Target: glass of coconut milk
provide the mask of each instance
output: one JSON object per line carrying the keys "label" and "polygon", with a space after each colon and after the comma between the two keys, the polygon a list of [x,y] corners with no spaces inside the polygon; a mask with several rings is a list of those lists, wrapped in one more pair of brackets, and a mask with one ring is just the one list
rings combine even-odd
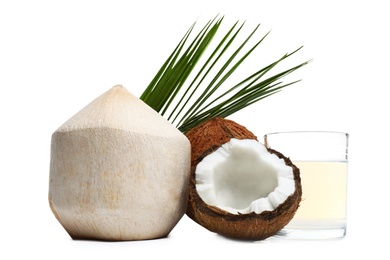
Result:
{"label": "glass of coconut milk", "polygon": [[348,134],[341,132],[315,131],[301,131],[297,132],[287,132],[269,133],[264,136],[264,141],[266,146],[280,152],[291,160],[300,170],[302,189],[302,200],[298,209],[293,219],[278,235],[288,238],[301,239],[332,239],[343,238],[346,234],[347,184],[348,160]]}

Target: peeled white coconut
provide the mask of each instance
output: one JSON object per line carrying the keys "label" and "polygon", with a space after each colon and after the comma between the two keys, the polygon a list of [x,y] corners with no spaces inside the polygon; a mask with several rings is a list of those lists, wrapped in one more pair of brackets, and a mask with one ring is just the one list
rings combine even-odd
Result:
{"label": "peeled white coconut", "polygon": [[159,238],[167,236],[184,214],[187,206],[191,151],[189,141],[184,135],[150,107],[130,93],[123,86],[116,86],[93,101],[56,130],[52,135],[49,194],[50,207],[58,220],[73,239],[126,240],[138,240]]}

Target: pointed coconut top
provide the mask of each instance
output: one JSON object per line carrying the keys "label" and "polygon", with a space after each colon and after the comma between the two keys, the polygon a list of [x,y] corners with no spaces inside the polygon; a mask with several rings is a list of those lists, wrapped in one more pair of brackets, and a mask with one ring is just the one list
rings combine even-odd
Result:
{"label": "pointed coconut top", "polygon": [[58,128],[56,132],[65,132],[79,129],[96,128],[109,128],[123,130],[155,136],[169,136],[182,135],[182,133],[164,118],[140,99],[131,94],[127,89],[120,85],[116,85],[109,90],[98,97],[86,106]]}

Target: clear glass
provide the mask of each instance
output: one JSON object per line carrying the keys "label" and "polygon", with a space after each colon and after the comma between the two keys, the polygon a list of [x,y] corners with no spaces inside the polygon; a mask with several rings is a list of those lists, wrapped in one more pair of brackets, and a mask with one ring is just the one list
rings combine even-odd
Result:
{"label": "clear glass", "polygon": [[283,237],[297,239],[335,239],[342,238],[346,235],[347,197],[348,152],[348,134],[340,132],[310,131],[301,131],[299,132],[285,132],[271,133],[264,135],[264,142],[266,146],[280,152],[291,160],[300,170],[303,194],[300,206],[293,219],[278,235]]}

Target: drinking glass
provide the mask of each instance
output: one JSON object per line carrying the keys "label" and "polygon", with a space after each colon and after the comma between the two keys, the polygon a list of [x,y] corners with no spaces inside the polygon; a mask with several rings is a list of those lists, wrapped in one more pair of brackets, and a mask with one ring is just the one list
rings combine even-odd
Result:
{"label": "drinking glass", "polygon": [[332,239],[343,238],[346,234],[347,183],[348,163],[348,133],[323,131],[299,131],[294,132],[283,132],[271,133],[264,135],[264,144],[268,147],[280,152],[287,157],[300,169],[300,173],[302,186],[302,200],[298,209],[292,221],[279,232],[278,236],[296,239]]}

